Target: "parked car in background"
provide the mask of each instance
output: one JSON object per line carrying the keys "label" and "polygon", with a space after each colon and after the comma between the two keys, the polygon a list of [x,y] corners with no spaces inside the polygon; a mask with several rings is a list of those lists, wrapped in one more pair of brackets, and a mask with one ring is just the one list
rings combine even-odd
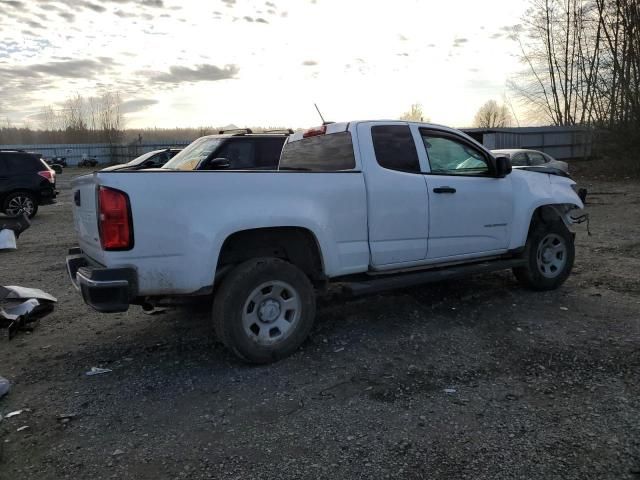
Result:
{"label": "parked car in background", "polygon": [[178,170],[273,170],[277,169],[282,148],[289,134],[294,132],[290,130],[279,130],[253,134],[249,129],[227,131],[220,131],[218,135],[212,135],[199,138],[193,142],[171,160],[164,165],[163,169]]}
{"label": "parked car in background", "polygon": [[55,203],[56,191],[55,187],[56,175],[55,171],[42,159],[40,154],[26,152],[19,150],[0,150],[0,207],[7,216],[17,216],[25,214],[30,218],[35,217],[39,206]]}
{"label": "parked car in background", "polygon": [[545,166],[558,169],[568,174],[569,172],[569,168],[567,162],[557,160],[545,153],[536,150],[520,149],[499,149],[490,151],[495,157],[503,156],[509,158],[513,167],[528,167]]}
{"label": "parked car in background", "polygon": [[146,153],[126,163],[112,166],[101,169],[104,171],[127,170],[139,170],[153,168],[160,168],[183,149],[177,148],[165,148],[167,149],[156,150]]}

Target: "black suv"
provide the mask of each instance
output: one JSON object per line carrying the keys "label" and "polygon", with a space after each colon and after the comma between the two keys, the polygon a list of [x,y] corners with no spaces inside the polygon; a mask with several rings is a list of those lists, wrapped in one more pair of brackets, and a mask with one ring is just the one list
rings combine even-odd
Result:
{"label": "black suv", "polygon": [[269,131],[253,134],[249,128],[230,131],[220,131],[218,135],[212,135],[199,138],[193,142],[169,161],[161,168],[177,170],[273,170],[277,169],[280,156],[285,140],[294,131],[288,130]]}
{"label": "black suv", "polygon": [[0,150],[0,208],[7,216],[16,216],[26,214],[30,219],[36,215],[39,205],[43,205],[55,203],[56,192],[55,187],[55,172],[42,160],[41,155],[18,150]]}

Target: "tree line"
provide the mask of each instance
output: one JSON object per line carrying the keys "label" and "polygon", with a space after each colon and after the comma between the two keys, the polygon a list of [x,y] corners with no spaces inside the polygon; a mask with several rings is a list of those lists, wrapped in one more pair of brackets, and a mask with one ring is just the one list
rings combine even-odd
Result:
{"label": "tree line", "polygon": [[542,118],[555,125],[588,125],[613,131],[637,132],[640,125],[640,3],[636,0],[531,0],[530,7],[524,18],[524,27],[512,33],[520,48],[521,59],[527,70],[510,84],[511,88],[523,102],[530,114]]}

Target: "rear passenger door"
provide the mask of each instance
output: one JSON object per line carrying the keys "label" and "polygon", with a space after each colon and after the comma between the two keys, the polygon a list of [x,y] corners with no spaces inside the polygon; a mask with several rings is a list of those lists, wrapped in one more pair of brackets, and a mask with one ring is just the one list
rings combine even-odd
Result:
{"label": "rear passenger door", "polygon": [[414,134],[412,127],[402,121],[395,124],[385,122],[384,124],[362,123],[358,125],[358,134],[361,158],[366,159],[367,164],[364,172],[366,183],[370,253],[372,266],[383,269],[396,267],[400,265],[424,260],[427,254],[428,222],[428,198],[427,189],[421,170]]}

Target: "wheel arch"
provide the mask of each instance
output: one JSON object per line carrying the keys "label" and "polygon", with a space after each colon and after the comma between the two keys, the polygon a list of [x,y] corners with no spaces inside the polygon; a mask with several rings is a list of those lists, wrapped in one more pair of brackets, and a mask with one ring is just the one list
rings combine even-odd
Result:
{"label": "wheel arch", "polygon": [[311,280],[315,284],[323,283],[326,279],[325,274],[325,265],[320,244],[315,234],[310,230],[303,227],[280,226],[276,227],[265,227],[240,230],[227,235],[221,246],[215,270],[215,284],[235,266],[251,258],[262,257],[273,257],[285,260],[295,265],[303,271]]}

